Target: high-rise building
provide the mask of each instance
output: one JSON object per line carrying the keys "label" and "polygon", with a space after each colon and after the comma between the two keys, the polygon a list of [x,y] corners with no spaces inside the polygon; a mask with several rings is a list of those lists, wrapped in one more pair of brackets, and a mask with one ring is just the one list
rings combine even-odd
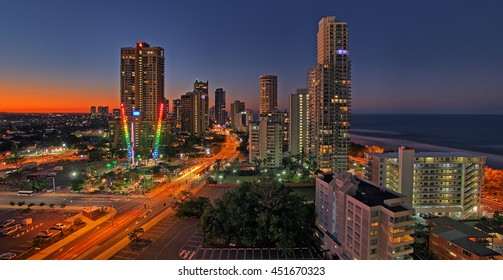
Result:
{"label": "high-rise building", "polygon": [[308,102],[307,89],[297,89],[295,93],[290,95],[289,104],[290,119],[289,124],[289,141],[288,150],[293,157],[299,155],[305,157],[306,153],[307,138],[308,128],[307,130],[308,108]]}
{"label": "high-rise building", "polygon": [[327,249],[333,254],[343,259],[382,260],[402,260],[412,259],[410,255],[413,251],[411,245],[414,241],[413,236],[414,230],[412,226],[415,222],[414,209],[406,203],[406,197],[389,189],[377,186],[368,181],[356,177],[345,171],[337,174],[331,173],[319,173],[316,179],[316,195],[315,199],[316,225],[323,234],[322,240]]}
{"label": "high-rise building", "polygon": [[209,109],[209,123],[211,124],[216,122],[215,117],[215,106],[211,106]]}
{"label": "high-rise building", "polygon": [[215,118],[216,124],[222,125],[226,123],[226,115],[227,117],[226,108],[226,92],[221,88],[217,88],[215,92]]}
{"label": "high-rise building", "polygon": [[231,103],[231,110],[230,108],[231,114],[231,126],[233,129],[237,129],[238,127],[237,123],[235,122],[236,118],[241,117],[236,115],[241,113],[245,111],[245,102],[242,102],[238,100],[234,101],[236,102]]}
{"label": "high-rise building", "polygon": [[173,110],[172,117],[175,123],[175,127],[177,128],[181,128],[181,99],[174,99],[173,102]]}
{"label": "high-rise building", "polygon": [[136,47],[129,47],[121,48],[120,65],[120,87],[121,117],[123,123],[119,125],[114,124],[121,129],[115,131],[122,136],[113,135],[113,139],[121,139],[122,143],[120,146],[129,150],[129,156],[133,156],[131,153],[144,157],[157,157],[159,149],[159,145],[163,145],[167,129],[164,120],[164,112],[167,110],[164,95],[164,49],[159,47],[150,47],[150,45],[144,42],[137,42]]}
{"label": "high-rise building", "polygon": [[235,127],[234,129],[238,131],[244,132],[248,132],[248,124],[253,121],[253,114],[251,110],[246,110],[236,114],[234,118]]}
{"label": "high-rise building", "polygon": [[94,115],[95,114],[97,113],[96,108],[96,106],[91,106],[90,109],[90,113]]}
{"label": "high-rise building", "polygon": [[259,114],[269,113],[272,112],[276,112],[278,106],[277,99],[277,76],[273,75],[261,75],[259,80],[260,92],[260,103]]}
{"label": "high-rise building", "polygon": [[194,91],[192,92],[191,103],[191,113],[192,111],[191,120],[191,127],[189,132],[193,135],[199,136],[203,136],[209,128],[209,104],[208,85],[208,81],[204,82],[196,79],[194,83]]}
{"label": "high-rise building", "polygon": [[112,115],[114,119],[120,118],[120,109],[116,108],[115,107],[112,111]]}
{"label": "high-rise building", "polygon": [[480,207],[480,197],[486,158],[482,156],[464,152],[420,152],[416,153],[412,148],[400,147],[398,153],[364,153],[367,164],[365,171],[365,177],[374,183],[410,197],[410,202],[417,212],[426,214],[433,213],[459,219],[465,218],[475,218]]}
{"label": "high-rise building", "polygon": [[191,130],[191,123],[192,113],[191,100],[192,92],[187,92],[186,94],[181,96],[180,103],[180,117],[181,131],[188,132],[192,131]]}
{"label": "high-rise building", "polygon": [[278,123],[280,124],[280,128],[281,134],[280,133],[281,143],[281,147],[280,145],[281,152],[286,152],[288,151],[289,139],[289,131],[290,121],[289,114],[287,111],[283,112],[278,111],[274,112],[264,113],[260,115],[261,119],[263,117],[265,118],[267,122],[271,122]]}
{"label": "high-rise building", "polygon": [[98,106],[98,114],[101,115],[108,115],[109,113],[109,107],[107,106]]}
{"label": "high-rise building", "polygon": [[249,122],[249,163],[256,163],[258,159],[260,162],[260,166],[275,168],[281,166],[282,160],[282,138],[281,123],[279,122],[270,121],[271,119],[266,116],[261,116],[258,122]]}
{"label": "high-rise building", "polygon": [[307,152],[316,159],[318,169],[337,172],[346,171],[348,167],[348,151],[350,119],[351,91],[351,63],[349,57],[348,33],[346,23],[338,21],[333,16],[320,19],[317,37],[318,50],[317,55],[317,65],[308,72],[308,103],[309,111]]}

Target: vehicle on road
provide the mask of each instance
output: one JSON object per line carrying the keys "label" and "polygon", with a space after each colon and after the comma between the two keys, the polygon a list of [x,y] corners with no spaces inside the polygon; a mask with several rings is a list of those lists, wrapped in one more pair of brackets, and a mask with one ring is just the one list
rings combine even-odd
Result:
{"label": "vehicle on road", "polygon": [[62,171],[63,170],[63,166],[56,166],[52,169],[55,171]]}
{"label": "vehicle on road", "polygon": [[1,226],[1,228],[6,228],[13,225],[15,222],[15,220],[14,219],[10,219],[5,221],[4,221]]}
{"label": "vehicle on road", "polygon": [[34,192],[32,191],[18,191],[17,196],[33,196],[34,194]]}
{"label": "vehicle on road", "polygon": [[53,235],[54,235],[55,232],[54,232],[50,230],[42,230],[38,235],[38,237],[49,237]]}
{"label": "vehicle on road", "polygon": [[13,259],[17,256],[16,253],[8,252],[9,253],[4,253],[0,255],[0,260],[9,260]]}
{"label": "vehicle on road", "polygon": [[58,223],[54,225],[50,228],[52,229],[57,230],[63,230],[67,228],[68,226],[62,223]]}
{"label": "vehicle on road", "polygon": [[15,224],[15,225],[9,228],[5,229],[2,233],[2,235],[7,236],[16,232],[20,229],[21,229],[21,225],[17,224]]}
{"label": "vehicle on road", "polygon": [[57,175],[57,173],[55,172],[51,172],[47,173],[47,176],[49,176],[53,177]]}

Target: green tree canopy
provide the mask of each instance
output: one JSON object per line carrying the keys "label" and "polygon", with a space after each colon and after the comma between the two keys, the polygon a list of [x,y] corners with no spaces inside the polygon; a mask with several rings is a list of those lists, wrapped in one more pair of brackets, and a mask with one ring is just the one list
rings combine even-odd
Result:
{"label": "green tree canopy", "polygon": [[285,251],[298,246],[315,246],[314,229],[314,210],[311,206],[304,203],[301,198],[276,181],[271,179],[260,181],[263,183],[244,183],[239,187],[225,194],[222,198],[215,201],[215,206],[207,207],[201,218],[201,222],[207,242],[226,245],[232,243],[245,247],[264,246],[273,246],[281,250]]}

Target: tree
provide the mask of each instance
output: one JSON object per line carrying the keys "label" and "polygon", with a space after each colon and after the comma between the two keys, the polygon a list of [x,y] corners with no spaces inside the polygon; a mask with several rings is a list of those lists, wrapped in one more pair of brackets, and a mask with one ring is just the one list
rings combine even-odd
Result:
{"label": "tree", "polygon": [[45,205],[45,203],[44,202],[40,202],[39,206],[41,207]]}
{"label": "tree", "polygon": [[9,164],[14,164],[14,165],[16,169],[16,174],[20,180],[20,174],[19,170],[21,166],[22,161],[24,160],[24,156],[20,155],[19,145],[16,143],[13,144],[13,150],[12,148],[10,157],[7,157],[5,161]]}
{"label": "tree", "polygon": [[84,179],[81,178],[71,179],[71,187],[72,191],[79,192],[81,192],[83,189]]}
{"label": "tree", "polygon": [[47,182],[43,182],[36,180],[31,180],[29,183],[30,186],[34,192],[38,192],[47,188]]}
{"label": "tree", "polygon": [[191,196],[187,199],[182,200],[174,203],[173,207],[175,211],[177,217],[193,217],[200,218],[207,207],[211,204],[209,198],[205,197],[193,197]]}
{"label": "tree", "polygon": [[63,202],[60,206],[61,208],[65,208],[66,206],[65,202],[64,204]]}
{"label": "tree", "polygon": [[130,241],[134,242],[138,241],[140,236],[144,233],[144,229],[142,228],[136,228],[131,232],[130,232],[128,236]]}
{"label": "tree", "polygon": [[242,246],[273,246],[285,252],[297,246],[313,246],[317,244],[314,235],[314,220],[315,216],[313,207],[305,204],[302,199],[293,193],[283,185],[274,180],[261,179],[261,183],[255,182],[251,183],[247,182],[227,193],[221,198],[216,200],[214,205],[206,207],[200,221],[205,234],[206,241],[210,243],[225,245],[232,243]]}
{"label": "tree", "polygon": [[17,204],[13,201],[11,201],[10,204],[11,206],[15,206]]}
{"label": "tree", "polygon": [[35,247],[41,248],[45,245],[46,241],[45,238],[39,236],[35,238],[34,238],[32,242],[34,248]]}
{"label": "tree", "polygon": [[33,203],[29,203],[28,206],[29,207],[31,207],[35,205],[35,203],[31,202]]}
{"label": "tree", "polygon": [[51,209],[55,207],[55,204],[53,203],[52,202],[49,206]]}
{"label": "tree", "polygon": [[16,204],[19,206],[23,206],[25,203],[25,201],[20,201]]}

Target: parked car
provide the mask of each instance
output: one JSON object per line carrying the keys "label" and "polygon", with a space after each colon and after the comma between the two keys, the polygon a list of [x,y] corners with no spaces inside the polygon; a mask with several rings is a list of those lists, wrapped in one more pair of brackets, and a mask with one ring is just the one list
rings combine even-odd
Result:
{"label": "parked car", "polygon": [[58,223],[54,225],[50,228],[52,229],[57,230],[63,230],[67,228],[68,226],[62,223]]}
{"label": "parked car", "polygon": [[15,222],[15,220],[14,219],[10,219],[5,221],[4,221],[1,226],[2,228],[6,228],[12,226]]}
{"label": "parked car", "polygon": [[21,228],[21,225],[17,224],[15,224],[15,225],[9,228],[5,229],[2,233],[2,235],[7,236],[11,234],[16,232],[17,231]]}
{"label": "parked car", "polygon": [[17,256],[16,253],[8,252],[9,253],[4,253],[0,255],[0,260],[9,260],[13,259]]}
{"label": "parked car", "polygon": [[54,233],[49,230],[43,230],[37,235],[40,237],[49,237],[53,235]]}

